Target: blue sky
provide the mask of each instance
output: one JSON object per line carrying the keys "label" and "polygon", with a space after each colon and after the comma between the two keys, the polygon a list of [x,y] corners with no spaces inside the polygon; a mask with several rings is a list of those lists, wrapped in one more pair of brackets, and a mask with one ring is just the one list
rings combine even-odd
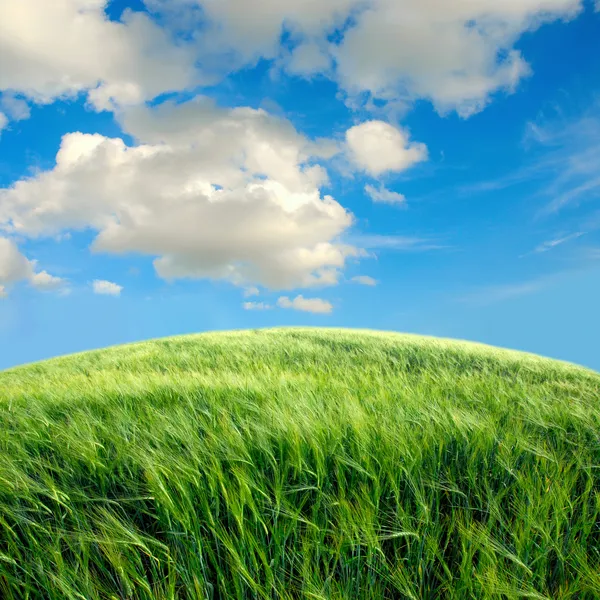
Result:
{"label": "blue sky", "polygon": [[203,331],[295,325],[371,328],[473,340],[571,361],[600,370],[600,318],[600,4],[575,0],[461,1],[453,3],[415,0],[336,0],[281,2],[270,0],[139,0],[106,2],[102,0],[7,0],[0,11],[0,368],[83,350],[163,336]]}

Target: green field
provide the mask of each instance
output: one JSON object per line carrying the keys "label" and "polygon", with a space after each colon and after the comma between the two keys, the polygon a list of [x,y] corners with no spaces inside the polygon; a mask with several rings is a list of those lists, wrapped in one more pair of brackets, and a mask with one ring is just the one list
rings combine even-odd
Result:
{"label": "green field", "polygon": [[364,331],[319,329],[273,329],[176,337],[70,356],[0,372],[0,597],[4,599],[241,599],[497,599],[536,598],[585,600],[600,597],[600,374],[570,364],[464,342]]}

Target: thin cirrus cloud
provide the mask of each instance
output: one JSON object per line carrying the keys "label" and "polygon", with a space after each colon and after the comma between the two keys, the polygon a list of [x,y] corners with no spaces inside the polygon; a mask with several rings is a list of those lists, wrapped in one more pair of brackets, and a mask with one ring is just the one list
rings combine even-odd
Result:
{"label": "thin cirrus cloud", "polygon": [[546,241],[536,247],[533,252],[536,253],[542,253],[547,252],[558,246],[570,241],[578,238],[586,234],[588,232],[576,232],[569,235]]}
{"label": "thin cirrus cloud", "polygon": [[584,115],[573,118],[541,115],[538,120],[527,123],[523,140],[526,151],[535,150],[535,157],[527,160],[525,165],[496,179],[478,182],[459,187],[458,192],[462,195],[469,196],[503,190],[529,184],[535,184],[536,190],[527,194],[530,201],[535,200],[539,207],[534,215],[536,219],[547,218],[574,207],[585,201],[600,197],[600,103],[596,102]]}

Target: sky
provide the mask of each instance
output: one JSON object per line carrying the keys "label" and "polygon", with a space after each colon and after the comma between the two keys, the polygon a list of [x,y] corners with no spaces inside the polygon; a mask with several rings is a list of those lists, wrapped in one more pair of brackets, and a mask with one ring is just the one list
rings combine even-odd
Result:
{"label": "sky", "polygon": [[534,353],[600,369],[600,2],[591,0],[87,0],[1,0],[0,5],[0,369],[80,351],[172,335],[206,331],[291,326],[368,328],[469,340]]}

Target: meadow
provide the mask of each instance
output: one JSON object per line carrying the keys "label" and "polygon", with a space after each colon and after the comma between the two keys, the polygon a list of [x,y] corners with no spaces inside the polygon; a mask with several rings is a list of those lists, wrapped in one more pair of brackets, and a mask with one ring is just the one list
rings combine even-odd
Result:
{"label": "meadow", "polygon": [[600,599],[600,374],[580,367],[527,354],[462,342],[373,331],[284,328],[204,334],[162,339],[53,359],[0,373],[0,597],[7,600],[48,600],[411,599]]}

